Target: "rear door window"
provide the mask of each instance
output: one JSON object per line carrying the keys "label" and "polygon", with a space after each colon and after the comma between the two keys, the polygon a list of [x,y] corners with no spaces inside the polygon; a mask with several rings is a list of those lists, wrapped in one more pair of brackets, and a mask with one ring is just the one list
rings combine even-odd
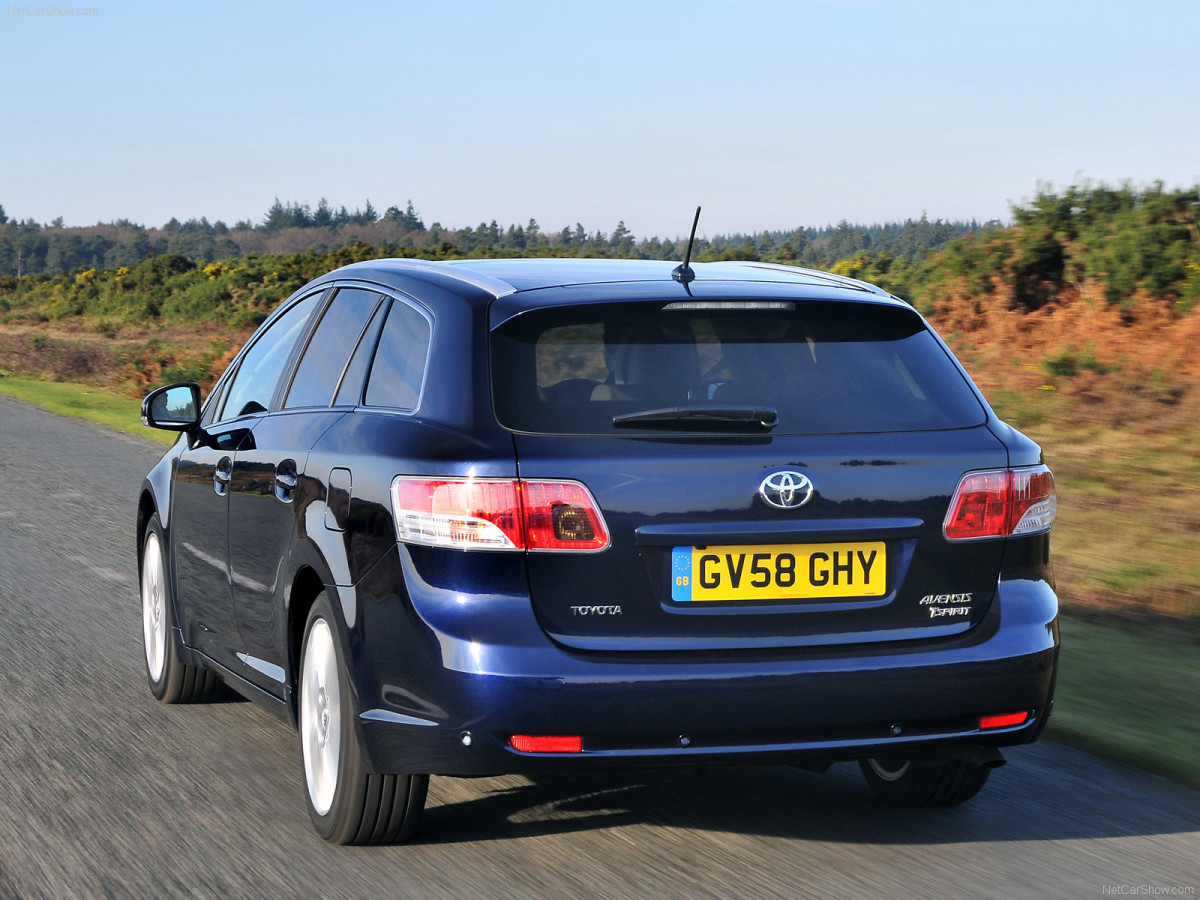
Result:
{"label": "rear door window", "polygon": [[725,431],[731,428],[714,417],[725,412],[769,410],[778,416],[773,434],[831,434],[954,429],[982,424],[985,411],[957,367],[917,314],[903,307],[835,301],[753,302],[732,301],[716,303],[629,303],[552,308],[529,311],[498,326],[492,337],[492,389],[498,421],[510,429],[537,433],[600,434],[654,431]]}
{"label": "rear door window", "polygon": [[359,339],[344,373],[334,401],[334,406],[356,406],[361,403],[365,385],[365,381],[378,339],[383,320],[386,315],[388,304],[386,300],[377,307]]}
{"label": "rear door window", "polygon": [[353,352],[382,297],[377,293],[359,288],[342,288],[336,293],[315,329],[300,361],[284,404],[285,408],[318,406],[325,407],[330,405]]}

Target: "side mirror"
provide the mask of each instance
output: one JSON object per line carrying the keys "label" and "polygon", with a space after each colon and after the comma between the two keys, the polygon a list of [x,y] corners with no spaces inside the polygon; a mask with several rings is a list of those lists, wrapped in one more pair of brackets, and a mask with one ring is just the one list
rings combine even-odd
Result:
{"label": "side mirror", "polygon": [[196,383],[188,382],[169,385],[152,391],[143,401],[141,409],[141,418],[144,425],[155,428],[176,431],[191,431],[199,427],[201,404],[200,388]]}

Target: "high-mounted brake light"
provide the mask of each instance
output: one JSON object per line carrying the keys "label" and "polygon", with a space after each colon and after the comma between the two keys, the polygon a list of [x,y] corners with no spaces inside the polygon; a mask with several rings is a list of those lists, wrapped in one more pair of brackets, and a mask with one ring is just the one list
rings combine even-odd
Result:
{"label": "high-mounted brake light", "polygon": [[578,736],[548,736],[514,735],[510,739],[510,746],[517,751],[527,753],[582,753],[582,738]]}
{"label": "high-mounted brake light", "polygon": [[1045,465],[1025,468],[972,472],[963,476],[951,500],[943,528],[945,537],[951,541],[974,540],[984,538],[1031,535],[1048,531],[1056,518],[1056,494],[1053,476]]}
{"label": "high-mounted brake light", "polygon": [[587,488],[578,482],[487,478],[437,479],[399,476],[392,481],[392,498],[398,538],[404,542],[463,549],[599,551],[609,547],[609,533],[598,506]]}
{"label": "high-mounted brake light", "polygon": [[666,311],[687,310],[734,310],[738,311],[761,310],[794,311],[796,303],[788,301],[693,301],[674,301],[667,304],[662,308]]}

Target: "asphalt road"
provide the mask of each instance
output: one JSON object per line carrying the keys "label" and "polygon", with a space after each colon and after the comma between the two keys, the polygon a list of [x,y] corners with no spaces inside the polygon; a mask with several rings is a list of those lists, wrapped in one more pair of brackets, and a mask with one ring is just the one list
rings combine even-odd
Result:
{"label": "asphalt road", "polygon": [[143,671],[133,532],[136,488],[162,449],[146,440],[47,414],[0,395],[0,897],[605,897],[1131,897],[1162,888],[1200,890],[1200,793],[1049,743],[1015,749],[979,797],[959,809],[899,812],[876,804],[855,767],[841,764],[822,776],[782,767],[717,769],[692,776],[641,774],[562,778],[433,779],[422,833],[412,845],[366,849],[329,847],[313,833],[305,812],[297,744],[289,728],[247,702],[169,708],[152,700]]}

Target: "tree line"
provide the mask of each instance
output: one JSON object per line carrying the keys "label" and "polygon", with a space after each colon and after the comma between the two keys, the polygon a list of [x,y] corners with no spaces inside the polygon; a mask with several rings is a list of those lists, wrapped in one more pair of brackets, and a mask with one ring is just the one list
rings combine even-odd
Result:
{"label": "tree line", "polygon": [[[242,258],[250,255],[324,252],[361,243],[441,257],[455,256],[559,254],[673,259],[682,255],[679,238],[637,237],[621,222],[610,232],[586,229],[581,223],[555,231],[544,231],[535,219],[502,227],[496,220],[452,229],[435,222],[428,227],[410,200],[404,207],[389,206],[381,215],[368,199],[362,209],[333,208],[323,197],[315,207],[276,199],[258,224],[245,219],[230,226],[220,220],[173,218],[155,229],[123,219],[82,227],[65,227],[61,217],[43,225],[32,219],[10,219],[0,205],[0,275],[64,275],[87,269],[131,268],[149,257],[174,254],[195,262]],[[917,220],[868,225],[842,221],[835,225],[719,235],[697,239],[697,258],[762,260],[819,266],[866,251],[912,262],[966,234],[994,230],[1000,222],[930,220],[923,213]]]}
{"label": "tree line", "polygon": [[[1043,188],[1032,201],[1013,208],[1013,225],[931,222],[926,217],[890,225],[856,226],[844,222],[827,228],[735,234],[698,240],[692,258],[698,261],[749,260],[814,266],[876,283],[928,312],[938,300],[960,298],[1032,311],[1070,294],[1095,296],[1129,311],[1141,302],[1165,303],[1175,314],[1185,314],[1200,302],[1200,188],[1168,190],[1157,183],[1145,187],[1096,185],[1072,186],[1062,191]],[[339,227],[289,225],[271,234],[264,225],[221,233],[213,224],[204,233],[230,241],[242,231],[267,241],[290,235],[334,235],[335,240],[311,240],[298,251],[243,250],[213,256],[176,252],[159,237],[126,222],[94,227],[132,238],[104,252],[102,264],[17,275],[11,268],[0,269],[0,323],[88,315],[122,321],[208,321],[247,326],[261,320],[284,297],[310,279],[349,262],[391,256],[431,259],[533,256],[584,256],[680,259],[684,249],[679,239],[638,239],[621,223],[611,233],[589,232],[581,225],[546,234],[533,222],[501,228],[495,221],[463,229],[406,228],[403,217],[420,218],[410,206],[389,222],[388,213],[373,223]],[[13,235],[57,236],[79,230],[8,221],[0,208],[0,263],[11,265]],[[100,243],[108,232],[98,231],[84,241]],[[138,258],[148,241],[152,252]],[[185,234],[187,223],[169,234]]]}

